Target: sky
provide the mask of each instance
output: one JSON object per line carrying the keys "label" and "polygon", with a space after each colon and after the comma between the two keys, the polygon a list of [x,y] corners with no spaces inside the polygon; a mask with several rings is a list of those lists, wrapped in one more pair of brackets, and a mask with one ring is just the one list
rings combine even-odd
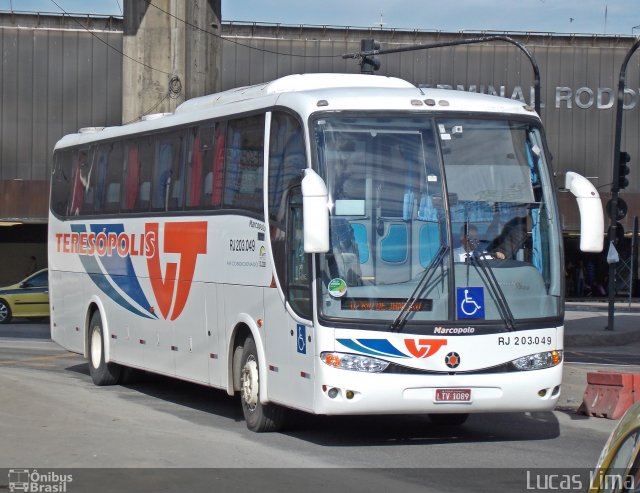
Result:
{"label": "sky", "polygon": [[[538,32],[640,35],[640,0],[458,0],[454,1],[416,0],[326,0],[319,1],[299,0],[222,0],[222,20],[291,24],[367,27],[371,26],[388,28],[448,31],[481,31],[486,30],[515,32],[519,31]],[[123,0],[54,0],[66,12],[121,15]],[[61,12],[52,0],[0,0],[0,10]]]}

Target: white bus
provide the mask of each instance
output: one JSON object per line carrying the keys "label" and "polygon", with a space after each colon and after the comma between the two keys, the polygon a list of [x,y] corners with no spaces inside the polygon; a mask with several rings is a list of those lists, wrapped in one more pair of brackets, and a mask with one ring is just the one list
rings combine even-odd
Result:
{"label": "white bus", "polygon": [[[59,345],[87,357],[95,385],[117,384],[128,368],[143,369],[240,394],[247,425],[253,431],[272,431],[283,425],[286,407],[323,415],[426,413],[437,423],[459,424],[474,412],[537,411],[552,410],[560,394],[563,354],[563,272],[562,239],[551,168],[540,119],[531,108],[518,101],[456,91],[421,89],[401,79],[364,75],[310,74],[289,76],[261,85],[236,89],[187,101],[172,114],[158,115],[121,127],[83,129],[60,140],[55,147],[49,227],[49,254],[52,337]],[[584,216],[582,246],[589,251],[602,250],[603,220],[599,195],[586,179],[568,172],[566,187],[576,194]]]}

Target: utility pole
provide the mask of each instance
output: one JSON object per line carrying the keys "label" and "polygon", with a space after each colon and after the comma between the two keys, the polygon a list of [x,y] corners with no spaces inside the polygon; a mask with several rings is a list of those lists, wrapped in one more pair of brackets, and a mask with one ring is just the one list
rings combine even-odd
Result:
{"label": "utility pole", "polygon": [[[623,226],[617,222],[626,215],[626,207],[621,208],[620,205],[625,203],[618,196],[620,190],[625,188],[628,184],[626,176],[629,172],[628,164],[630,157],[628,153],[621,150],[621,143],[623,119],[623,109],[625,82],[627,66],[630,58],[640,45],[640,39],[638,39],[627,53],[621,66],[618,84],[614,141],[611,198],[607,207],[610,219],[608,231],[609,248],[611,249],[618,231]],[[614,330],[615,283],[616,271],[616,262],[610,262],[609,267],[608,304],[608,323],[605,330]]]}
{"label": "utility pole", "polygon": [[124,22],[123,51],[123,123],[133,122],[145,114],[171,112],[186,99],[216,92],[221,86],[220,68],[221,64],[221,0],[204,0],[196,2],[179,0],[124,0],[123,8]]}

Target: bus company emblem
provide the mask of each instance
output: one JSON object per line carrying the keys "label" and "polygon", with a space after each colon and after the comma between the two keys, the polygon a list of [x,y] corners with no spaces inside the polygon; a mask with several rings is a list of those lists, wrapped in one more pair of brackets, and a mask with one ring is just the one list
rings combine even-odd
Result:
{"label": "bus company emblem", "polygon": [[428,358],[434,354],[443,346],[447,344],[447,339],[420,339],[416,341],[415,339],[405,339],[405,344],[411,355],[417,358]]}
{"label": "bus company emblem", "polygon": [[338,342],[349,349],[373,356],[382,357],[405,358],[418,358],[422,359],[427,358],[437,353],[439,349],[447,344],[447,339],[404,339],[405,347],[409,354],[393,345],[388,339],[337,339]]}
{"label": "bus company emblem", "polygon": [[[168,222],[164,224],[164,234],[160,242],[159,223],[146,223],[144,234],[131,234],[124,232],[124,224],[90,224],[88,232],[85,225],[73,225],[71,234],[56,234],[58,252],[78,254],[84,268],[94,283],[115,302],[129,311],[145,318],[158,318],[155,307],[151,305],[140,284],[132,262],[132,257],[145,257],[151,286],[157,307],[164,319],[174,320],[178,318],[186,305],[194,275],[198,255],[205,254],[207,250],[207,221],[190,222]],[[163,264],[160,258],[161,254],[178,254],[178,262],[168,261]]]}
{"label": "bus company emblem", "polygon": [[447,367],[452,369],[457,368],[460,364],[461,359],[458,353],[454,352],[449,352],[445,357],[445,363]]}

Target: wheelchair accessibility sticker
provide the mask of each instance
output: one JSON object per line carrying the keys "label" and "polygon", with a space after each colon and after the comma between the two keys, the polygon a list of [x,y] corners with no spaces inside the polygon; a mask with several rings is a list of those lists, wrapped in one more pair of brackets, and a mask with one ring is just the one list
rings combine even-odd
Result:
{"label": "wheelchair accessibility sticker", "polygon": [[302,354],[306,354],[306,327],[301,324],[297,324],[297,352]]}
{"label": "wheelchair accessibility sticker", "polygon": [[457,315],[458,319],[485,319],[484,292],[484,287],[459,287],[456,292],[457,300]]}

